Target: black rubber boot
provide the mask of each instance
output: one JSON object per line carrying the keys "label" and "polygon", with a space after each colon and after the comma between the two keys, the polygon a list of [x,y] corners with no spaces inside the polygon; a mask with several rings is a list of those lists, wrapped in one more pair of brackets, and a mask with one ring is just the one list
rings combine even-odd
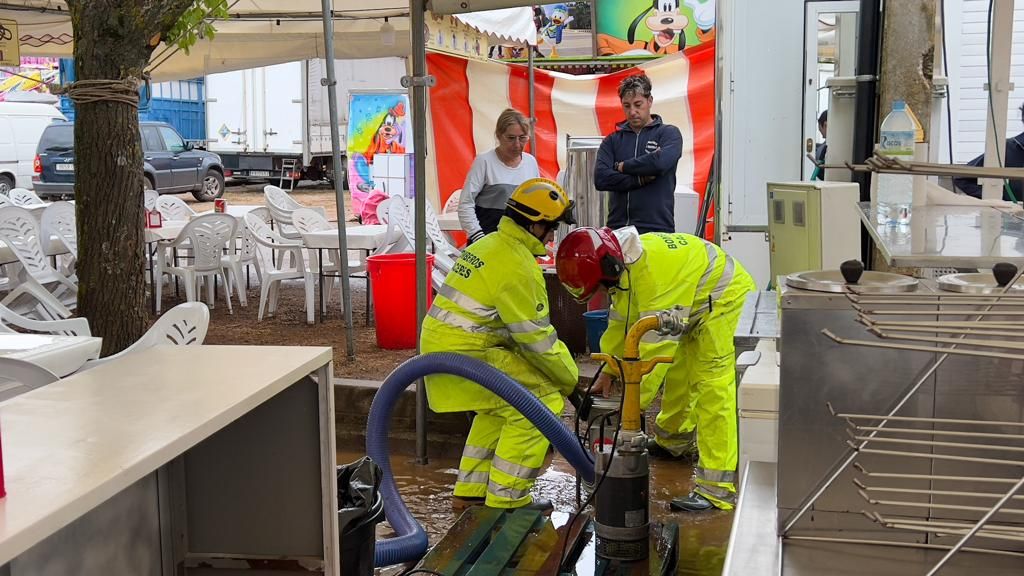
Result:
{"label": "black rubber boot", "polygon": [[537,510],[547,514],[553,511],[553,503],[549,499],[541,498],[534,498],[530,504],[520,507],[520,509],[533,510]]}
{"label": "black rubber boot", "polygon": [[670,508],[674,511],[699,512],[715,509],[714,504],[703,496],[692,490],[686,497],[673,499],[670,504]]}
{"label": "black rubber boot", "polygon": [[665,460],[682,460],[684,456],[676,456],[655,442],[648,442],[647,447],[649,455],[652,459]]}

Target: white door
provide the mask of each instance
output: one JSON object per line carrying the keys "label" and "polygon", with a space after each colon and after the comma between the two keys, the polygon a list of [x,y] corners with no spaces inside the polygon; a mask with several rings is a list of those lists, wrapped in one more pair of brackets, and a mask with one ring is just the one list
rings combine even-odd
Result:
{"label": "white door", "polygon": [[254,72],[256,84],[261,85],[258,93],[259,132],[256,136],[258,150],[277,153],[302,153],[302,62],[293,62],[266,67]]}
{"label": "white door", "polygon": [[252,148],[249,121],[251,105],[250,87],[251,70],[241,70],[210,75],[206,76],[207,106],[207,137],[210,141],[208,148],[215,152],[236,152],[247,151]]}
{"label": "white door", "polygon": [[808,180],[812,176],[815,166],[807,154],[815,155],[819,144],[827,138],[819,130],[817,119],[829,106],[829,91],[826,85],[828,79],[837,76],[854,76],[855,70],[858,1],[840,1],[836,2],[810,2],[806,5],[804,42],[804,61],[803,144],[802,180]]}

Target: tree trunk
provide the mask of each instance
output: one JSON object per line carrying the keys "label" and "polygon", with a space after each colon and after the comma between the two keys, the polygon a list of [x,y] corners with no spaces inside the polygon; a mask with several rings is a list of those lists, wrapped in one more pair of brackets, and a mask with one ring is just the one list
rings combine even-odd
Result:
{"label": "tree trunk", "polygon": [[[103,337],[103,356],[125,349],[143,334],[147,326],[144,243],[143,238],[143,160],[137,108],[125,103],[106,100],[92,103],[76,103],[75,140],[75,190],[78,242],[77,274],[79,279],[78,314],[88,318],[93,334]],[[118,80],[141,77],[155,44],[154,37],[167,31],[190,4],[192,0],[67,0],[75,35],[74,55],[77,80]]]}

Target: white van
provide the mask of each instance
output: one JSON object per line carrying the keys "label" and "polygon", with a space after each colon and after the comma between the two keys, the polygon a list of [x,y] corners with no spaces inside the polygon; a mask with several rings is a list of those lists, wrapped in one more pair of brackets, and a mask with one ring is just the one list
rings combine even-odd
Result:
{"label": "white van", "polygon": [[0,193],[6,194],[14,187],[32,189],[33,164],[38,143],[44,128],[55,120],[65,120],[64,116],[55,105],[42,103],[8,102],[0,102]]}

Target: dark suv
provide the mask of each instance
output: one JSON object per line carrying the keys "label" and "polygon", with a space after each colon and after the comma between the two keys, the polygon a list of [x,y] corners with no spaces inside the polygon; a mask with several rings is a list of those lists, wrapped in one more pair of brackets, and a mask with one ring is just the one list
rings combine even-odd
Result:
{"label": "dark suv", "polygon": [[[159,122],[140,122],[140,128],[144,158],[144,171],[147,188],[163,193],[191,192],[198,201],[211,201],[221,196],[224,190],[224,178],[221,160],[217,154],[203,150],[194,149],[191,143],[186,142],[171,125]],[[53,197],[74,196],[74,124],[70,122],[55,122],[44,129],[39,142],[34,163],[33,188],[40,197]]]}

